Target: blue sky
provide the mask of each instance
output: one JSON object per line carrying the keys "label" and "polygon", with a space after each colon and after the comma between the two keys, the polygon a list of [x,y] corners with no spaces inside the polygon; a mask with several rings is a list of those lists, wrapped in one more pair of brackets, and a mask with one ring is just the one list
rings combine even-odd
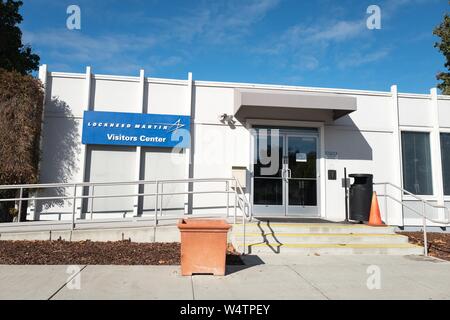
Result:
{"label": "blue sky", "polygon": [[[428,93],[436,84],[435,73],[444,70],[444,57],[432,44],[438,39],[432,35],[433,28],[441,22],[444,14],[450,11],[448,0],[397,0],[375,1],[353,0],[229,0],[203,1],[185,0],[181,1],[159,0],[25,0],[22,8],[24,41],[30,44],[52,71],[83,72],[89,64],[97,74],[138,75],[141,68],[146,69],[146,76],[185,79],[190,70],[195,80],[205,80],[280,84],[291,85],[377,90],[388,91],[391,84],[397,84],[402,92]],[[370,30],[366,27],[367,7],[376,3],[381,9],[381,30]],[[67,7],[76,3],[81,9],[81,30],[66,29]]]}

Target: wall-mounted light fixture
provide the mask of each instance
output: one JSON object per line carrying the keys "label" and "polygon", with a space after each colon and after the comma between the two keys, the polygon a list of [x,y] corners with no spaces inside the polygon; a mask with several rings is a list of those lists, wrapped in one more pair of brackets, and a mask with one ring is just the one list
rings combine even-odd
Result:
{"label": "wall-mounted light fixture", "polygon": [[234,125],[236,121],[233,115],[229,115],[225,113],[219,116],[219,121],[223,123],[225,123],[229,125]]}

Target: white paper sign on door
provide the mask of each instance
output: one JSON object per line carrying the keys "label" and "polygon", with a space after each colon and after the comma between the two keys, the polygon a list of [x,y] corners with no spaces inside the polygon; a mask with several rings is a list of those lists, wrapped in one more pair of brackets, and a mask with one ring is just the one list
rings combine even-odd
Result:
{"label": "white paper sign on door", "polygon": [[307,157],[306,153],[296,153],[296,162],[307,162]]}

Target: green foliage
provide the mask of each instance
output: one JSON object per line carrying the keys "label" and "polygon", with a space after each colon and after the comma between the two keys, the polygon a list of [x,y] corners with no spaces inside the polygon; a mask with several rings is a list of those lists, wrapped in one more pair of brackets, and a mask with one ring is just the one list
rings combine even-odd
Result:
{"label": "green foliage", "polygon": [[[433,34],[441,38],[441,42],[436,42],[434,46],[445,56],[446,60],[445,67],[450,71],[450,15],[446,14],[442,23],[434,29]],[[440,90],[441,89],[443,94],[450,95],[450,72],[439,72],[436,77],[436,79],[443,81],[437,85]]]}
{"label": "green foliage", "polygon": [[9,214],[13,217],[17,216],[18,214],[18,209],[14,208],[10,208],[9,210]]}
{"label": "green foliage", "polygon": [[17,25],[21,23],[23,19],[19,12],[19,8],[23,4],[22,1],[8,0],[0,0],[0,68],[2,68],[10,71],[15,70],[22,74],[26,74],[38,69],[40,59],[38,55],[32,53],[31,49],[29,46],[22,44],[22,33]]}
{"label": "green foliage", "polygon": [[41,128],[43,105],[43,89],[40,81],[28,75],[23,75],[14,71],[11,72],[0,69],[0,184],[21,184],[36,183],[38,179],[39,147]]}

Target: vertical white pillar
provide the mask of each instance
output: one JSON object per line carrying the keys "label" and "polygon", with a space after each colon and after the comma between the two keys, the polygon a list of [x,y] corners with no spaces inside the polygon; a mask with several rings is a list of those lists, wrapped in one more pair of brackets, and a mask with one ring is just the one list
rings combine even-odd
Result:
{"label": "vertical white pillar", "polygon": [[85,98],[84,102],[85,108],[86,111],[90,110],[91,89],[92,77],[92,71],[90,66],[87,66],[86,68],[85,81]]}
{"label": "vertical white pillar", "polygon": [[[91,110],[91,94],[92,78],[92,74],[91,67],[87,65],[85,74],[84,95],[84,111],[88,111]],[[82,161],[82,169],[81,176],[82,182],[86,182],[86,166],[91,164],[87,164],[87,146],[84,144],[82,144],[81,147],[80,157]],[[82,215],[82,205],[83,201],[80,201],[80,218]],[[84,190],[80,191],[79,194],[84,194]]]}
{"label": "vertical white pillar", "polygon": [[[43,144],[43,138],[44,120],[45,106],[47,91],[47,85],[48,69],[46,64],[39,66],[39,78],[41,82],[43,85],[44,94],[43,95],[43,108],[41,118],[41,130],[39,144],[39,149],[42,154],[43,150],[42,151]],[[38,171],[40,175],[40,171],[42,163],[42,158],[40,157],[38,165]]]}
{"label": "vertical white pillar", "polygon": [[319,170],[320,192],[320,199],[319,197],[320,205],[320,215],[323,219],[327,219],[326,192],[326,185],[327,181],[326,176],[326,164],[325,149],[326,151],[325,142],[325,125],[326,124],[322,123],[319,128],[319,138],[320,140],[319,145],[320,149],[319,154],[320,152],[319,163]]}
{"label": "vertical white pillar", "polygon": [[[430,107],[432,114],[432,123],[433,127],[431,137],[431,147],[433,182],[434,194],[436,195],[437,203],[438,205],[443,206],[444,202],[443,177],[442,168],[441,147],[440,142],[439,115],[438,101],[437,94],[437,89],[433,87],[430,91]],[[444,219],[445,213],[443,209],[439,209],[438,216],[440,219]]]}
{"label": "vertical white pillar", "polygon": [[[144,108],[145,80],[145,71],[141,68],[139,79],[139,96],[137,108],[137,113],[144,113]],[[141,176],[141,169],[142,149],[141,145],[136,147],[135,170],[135,177],[136,181],[139,181]],[[138,196],[135,201],[136,201],[133,209],[133,213],[136,217],[139,213],[140,197]],[[138,184],[135,188],[136,193],[139,193],[140,189]]]}
{"label": "vertical white pillar", "polygon": [[[401,147],[401,137],[399,115],[398,92],[397,85],[391,85],[392,113],[393,147],[392,149],[393,161],[393,168],[392,183],[403,188],[402,162]],[[402,205],[394,201],[388,201],[387,220],[388,224],[398,225],[403,226],[403,210]],[[396,199],[402,200],[403,195],[401,191],[388,186],[387,189],[387,193]]]}
{"label": "vertical white pillar", "polygon": [[[41,118],[41,129],[39,143],[39,149],[41,154],[43,154],[43,148],[44,130],[45,112],[46,104],[47,88],[48,68],[46,64],[44,64],[39,67],[39,71],[38,75],[41,82],[43,86],[43,106]],[[38,212],[39,206],[36,201],[35,203],[33,220],[35,221],[40,219],[40,212]],[[38,172],[39,178],[38,183],[41,183],[40,175],[42,166],[42,157],[40,157],[38,164]]]}
{"label": "vertical white pillar", "polygon": [[[44,85],[44,89],[47,82],[47,80],[48,68],[46,64],[44,64],[39,67],[39,78],[42,83]],[[44,90],[44,95],[46,94],[46,90]]]}
{"label": "vertical white pillar", "polygon": [[[192,73],[190,72],[188,73],[186,98],[185,113],[186,115],[190,115],[190,147],[185,149],[185,176],[188,178],[193,178],[193,168],[190,166],[193,166],[193,155],[192,150],[194,143],[194,138],[193,134],[194,130],[194,121],[192,113],[193,108],[192,94],[193,86],[193,82]],[[186,194],[184,200],[185,214],[192,207],[192,203],[193,196]],[[186,187],[187,187],[187,191],[192,191],[193,187],[189,182]]]}

